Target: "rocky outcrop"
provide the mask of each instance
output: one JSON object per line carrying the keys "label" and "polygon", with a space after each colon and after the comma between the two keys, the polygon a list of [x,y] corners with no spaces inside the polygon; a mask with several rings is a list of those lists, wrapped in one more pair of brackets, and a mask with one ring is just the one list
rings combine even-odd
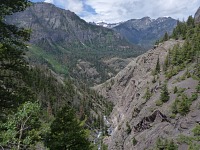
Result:
{"label": "rocky outcrop", "polygon": [[[107,137],[105,141],[108,145],[108,150],[141,150],[153,148],[158,137],[164,138],[175,139],[179,134],[190,135],[193,133],[191,131],[194,127],[199,117],[196,114],[200,113],[200,111],[196,106],[200,102],[200,98],[192,104],[191,109],[192,110],[187,116],[181,116],[177,115],[176,118],[170,118],[171,112],[171,107],[177,95],[173,93],[174,86],[185,89],[185,93],[191,96],[191,93],[195,92],[198,82],[192,78],[189,78],[180,82],[176,80],[185,73],[187,69],[182,71],[168,81],[168,89],[170,93],[170,100],[161,106],[157,106],[156,103],[159,100],[162,86],[165,83],[166,79],[162,69],[166,57],[170,49],[171,49],[177,44],[182,45],[184,41],[169,40],[161,44],[136,58],[132,61],[121,71],[114,77],[102,84],[94,87],[94,89],[109,100],[113,102],[115,106],[110,116],[110,121],[112,125],[112,131],[111,136]],[[155,76],[156,81],[152,82],[155,79],[151,72],[155,69],[158,58],[161,66],[161,72],[159,76]],[[144,98],[148,87],[151,97],[148,99]],[[132,141],[133,138],[137,140],[137,144],[135,146]]]}
{"label": "rocky outcrop", "polygon": [[157,110],[155,111],[149,116],[145,117],[135,126],[134,127],[134,132],[141,132],[145,130],[150,128],[151,127],[151,123],[157,122],[156,123],[167,121],[165,122],[169,122],[169,119],[163,114],[158,110]]}
{"label": "rocky outcrop", "polygon": [[124,58],[113,57],[115,58],[107,59],[103,60],[104,63],[111,68],[112,68],[117,72],[121,71],[121,70],[127,66],[133,59],[132,57],[132,59],[130,58],[122,59]]}
{"label": "rocky outcrop", "polygon": [[195,14],[194,19],[195,19],[195,23],[200,23],[200,6],[199,8]]}

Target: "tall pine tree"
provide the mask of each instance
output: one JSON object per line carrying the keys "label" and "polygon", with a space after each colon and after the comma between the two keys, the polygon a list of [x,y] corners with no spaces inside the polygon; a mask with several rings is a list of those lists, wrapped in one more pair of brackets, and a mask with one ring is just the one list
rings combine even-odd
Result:
{"label": "tall pine tree", "polygon": [[5,23],[5,16],[7,15],[11,15],[16,12],[21,11],[23,11],[29,4],[30,3],[26,0],[3,0],[5,1],[0,1],[0,8],[1,6],[0,13],[0,110],[1,114],[0,115],[2,115],[8,110],[10,110],[10,108],[15,108],[21,104],[28,99],[29,92],[23,81],[23,77],[25,74],[27,70],[27,65],[24,59],[24,53],[27,49],[26,43],[24,42],[29,40],[29,31],[21,28],[19,28],[13,25],[9,25]]}
{"label": "tall pine tree", "polygon": [[64,106],[61,111],[57,114],[56,118],[51,125],[50,130],[51,130],[46,139],[46,146],[51,150],[90,150],[90,143],[87,138],[87,132],[83,127],[83,123],[77,119],[76,120],[75,112],[68,106]]}

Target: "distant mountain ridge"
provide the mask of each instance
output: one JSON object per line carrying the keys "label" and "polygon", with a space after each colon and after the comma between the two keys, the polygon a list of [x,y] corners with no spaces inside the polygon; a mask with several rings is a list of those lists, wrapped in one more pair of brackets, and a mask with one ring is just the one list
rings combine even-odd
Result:
{"label": "distant mountain ridge", "polygon": [[130,42],[144,47],[148,49],[149,48],[150,48],[154,45],[155,41],[161,38],[166,33],[164,32],[172,33],[173,29],[175,28],[177,24],[177,20],[174,19],[170,17],[161,17],[157,19],[152,19],[149,17],[143,17],[145,18],[137,19],[132,19],[125,22],[113,28],[116,31],[120,33]]}
{"label": "distant mountain ridge", "polygon": [[[134,57],[144,52],[144,50],[138,46],[132,44],[126,41],[126,39],[118,33],[110,29],[105,28],[90,24],[81,19],[74,13],[68,10],[60,9],[53,5],[48,3],[44,3],[40,2],[34,4],[23,12],[15,13],[14,15],[6,17],[6,23],[18,25],[16,26],[27,28],[32,30],[29,49],[30,49],[29,56],[32,62],[46,64],[51,68],[58,73],[63,74],[69,74],[75,78],[84,80],[88,80],[88,75],[91,79],[90,82],[100,82],[110,77],[109,74],[115,74],[115,71],[105,65],[102,59],[106,58],[119,57],[121,58]],[[86,64],[87,68],[81,66],[80,64]]]}

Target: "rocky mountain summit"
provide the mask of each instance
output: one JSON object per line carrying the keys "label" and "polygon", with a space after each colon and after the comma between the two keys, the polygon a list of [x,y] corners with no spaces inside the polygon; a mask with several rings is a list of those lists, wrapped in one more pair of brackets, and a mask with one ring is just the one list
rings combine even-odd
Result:
{"label": "rocky mountain summit", "polygon": [[[61,9],[51,4],[47,3],[35,3],[24,11],[20,12],[6,18],[6,22],[17,25],[18,27],[22,27],[27,29],[31,29],[31,35],[29,49],[29,58],[31,62],[45,64],[55,71],[60,74],[69,75],[79,80],[80,79],[85,82],[88,82],[88,70],[92,69],[95,73],[90,74],[90,83],[99,83],[110,77],[109,74],[117,74],[112,68],[106,66],[102,59],[116,57],[125,58],[130,57],[134,57],[144,52],[144,49],[141,48],[126,41],[124,37],[110,29],[90,24],[81,19],[74,13],[68,10]],[[85,63],[90,64],[88,68],[84,69],[80,67],[80,61]],[[89,65],[84,65],[87,67]]]}
{"label": "rocky mountain summit", "polygon": [[[193,69],[194,64],[190,65],[187,69],[184,69],[167,81],[167,87],[169,91],[170,100],[163,104],[159,104],[160,94],[165,83],[166,79],[162,68],[159,76],[151,75],[158,62],[162,67],[165,62],[165,59],[168,55],[170,49],[171,49],[176,45],[183,45],[184,41],[180,40],[170,40],[161,44],[156,48],[150,50],[146,53],[136,58],[126,67],[115,76],[103,84],[94,87],[99,93],[114,103],[115,106],[110,117],[110,121],[112,124],[112,131],[111,135],[104,139],[104,142],[108,144],[108,150],[136,150],[153,149],[158,138],[165,139],[172,139],[176,140],[181,134],[188,135],[192,134],[191,130],[193,129],[200,120],[199,115],[200,111],[198,108],[200,101],[200,97],[192,103],[190,110],[192,110],[185,116],[176,115],[173,119],[171,112],[171,107],[177,96],[174,92],[175,87],[182,90],[190,96],[196,91],[195,89],[198,83],[196,80],[191,77],[184,79],[179,79],[186,74],[187,70]],[[183,143],[178,144],[180,150],[187,150],[188,146]]]}
{"label": "rocky mountain summit", "polygon": [[159,39],[167,32],[170,34],[171,34],[174,28],[177,24],[177,20],[174,19],[170,17],[161,17],[157,19],[152,19],[149,17],[143,17],[145,18],[137,19],[132,19],[125,22],[113,28],[115,30],[122,34],[126,39],[132,43],[137,44],[146,48],[151,48],[155,42],[155,41]]}

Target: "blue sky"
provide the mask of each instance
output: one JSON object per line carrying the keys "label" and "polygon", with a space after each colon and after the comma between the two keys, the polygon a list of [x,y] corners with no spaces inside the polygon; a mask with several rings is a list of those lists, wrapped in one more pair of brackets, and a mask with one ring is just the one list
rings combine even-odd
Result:
{"label": "blue sky", "polygon": [[148,16],[155,19],[156,18],[165,16],[169,16],[173,18],[181,20],[185,19],[186,20],[189,15],[194,15],[194,14],[199,7],[200,5],[200,0],[30,0],[33,2],[38,2],[40,1],[54,4],[59,7],[64,8],[64,9],[73,11],[83,19],[89,22],[93,22],[103,21],[113,23],[111,22],[116,22],[125,21],[130,19],[134,19],[141,18],[147,16]]}

